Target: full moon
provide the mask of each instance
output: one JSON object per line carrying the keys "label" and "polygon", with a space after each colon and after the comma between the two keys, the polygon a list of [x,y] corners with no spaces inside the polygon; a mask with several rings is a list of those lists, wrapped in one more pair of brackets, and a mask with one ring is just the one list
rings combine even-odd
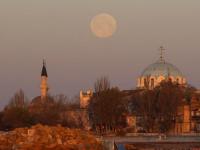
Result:
{"label": "full moon", "polygon": [[112,36],[115,32],[117,28],[117,22],[115,18],[113,16],[106,13],[101,13],[103,14],[99,14],[94,17],[91,21],[90,26],[91,30],[95,36],[99,37],[100,38],[107,38]]}

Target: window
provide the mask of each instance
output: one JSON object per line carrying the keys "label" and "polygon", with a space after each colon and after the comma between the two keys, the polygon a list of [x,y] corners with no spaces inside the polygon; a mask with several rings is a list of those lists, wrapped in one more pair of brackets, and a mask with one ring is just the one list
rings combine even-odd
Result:
{"label": "window", "polygon": [[151,79],[151,88],[154,88],[154,79]]}
{"label": "window", "polygon": [[176,81],[179,85],[179,78],[177,78]]}

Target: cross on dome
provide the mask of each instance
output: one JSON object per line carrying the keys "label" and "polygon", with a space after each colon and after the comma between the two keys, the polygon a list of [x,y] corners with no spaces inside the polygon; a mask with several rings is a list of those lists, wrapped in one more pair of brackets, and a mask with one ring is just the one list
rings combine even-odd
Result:
{"label": "cross on dome", "polygon": [[43,61],[43,66],[46,66],[46,62],[44,58]]}
{"label": "cross on dome", "polygon": [[164,56],[164,51],[166,50],[162,45],[159,50],[160,52],[160,62],[165,62],[164,58],[163,54]]}

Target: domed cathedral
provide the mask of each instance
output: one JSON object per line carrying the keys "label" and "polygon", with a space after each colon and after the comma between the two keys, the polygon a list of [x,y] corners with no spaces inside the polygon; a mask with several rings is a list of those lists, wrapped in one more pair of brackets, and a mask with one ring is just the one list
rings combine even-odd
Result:
{"label": "domed cathedral", "polygon": [[171,81],[180,85],[186,85],[186,79],[181,72],[177,67],[170,63],[166,62],[163,56],[163,51],[165,50],[161,45],[160,50],[160,59],[156,62],[148,66],[142,73],[138,79],[137,88],[142,89],[146,89],[144,88],[151,89],[152,89],[157,86],[163,81],[171,80]]}

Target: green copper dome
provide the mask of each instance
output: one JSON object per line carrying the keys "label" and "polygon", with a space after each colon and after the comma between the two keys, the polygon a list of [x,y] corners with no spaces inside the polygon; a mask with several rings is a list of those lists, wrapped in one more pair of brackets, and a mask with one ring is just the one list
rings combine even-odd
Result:
{"label": "green copper dome", "polygon": [[183,77],[183,75],[177,67],[171,64],[164,61],[159,61],[155,63],[150,65],[143,71],[141,75],[142,77],[149,76],[165,76],[163,77],[172,76],[176,77],[178,76]]}

